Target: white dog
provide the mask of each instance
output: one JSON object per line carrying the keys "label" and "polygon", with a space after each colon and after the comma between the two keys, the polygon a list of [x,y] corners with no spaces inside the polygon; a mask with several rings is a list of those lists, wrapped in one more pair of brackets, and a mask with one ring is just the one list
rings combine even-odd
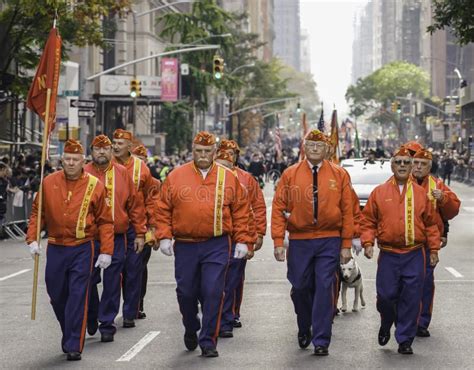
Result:
{"label": "white dog", "polygon": [[347,288],[355,288],[355,296],[352,311],[357,312],[359,308],[359,296],[360,298],[362,307],[365,307],[365,301],[363,295],[363,284],[361,272],[359,267],[357,263],[354,258],[351,258],[350,261],[345,264],[341,263],[340,268],[342,285],[342,289],[341,294],[342,304],[341,311],[346,313],[347,309],[347,297],[346,299]]}

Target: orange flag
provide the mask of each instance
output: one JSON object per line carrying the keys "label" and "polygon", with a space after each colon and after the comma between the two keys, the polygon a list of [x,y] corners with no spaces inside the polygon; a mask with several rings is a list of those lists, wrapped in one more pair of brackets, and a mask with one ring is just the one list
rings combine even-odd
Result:
{"label": "orange flag", "polygon": [[309,130],[308,127],[306,117],[306,113],[303,113],[302,118],[302,128],[303,134],[300,146],[300,150],[299,161],[303,161],[306,157],[304,150],[304,140]]}
{"label": "orange flag", "polygon": [[339,155],[340,157],[339,148],[339,135],[338,130],[337,115],[337,111],[338,110],[334,109],[332,114],[331,123],[331,127],[330,140],[332,151],[332,162],[338,164],[339,162]]}
{"label": "orange flag", "polygon": [[57,29],[53,27],[50,32],[33,81],[28,93],[27,102],[27,107],[38,115],[43,122],[45,121],[47,98],[47,90],[51,89],[50,105],[49,110],[49,134],[54,128],[56,116],[56,100],[58,87],[61,58],[61,38]]}

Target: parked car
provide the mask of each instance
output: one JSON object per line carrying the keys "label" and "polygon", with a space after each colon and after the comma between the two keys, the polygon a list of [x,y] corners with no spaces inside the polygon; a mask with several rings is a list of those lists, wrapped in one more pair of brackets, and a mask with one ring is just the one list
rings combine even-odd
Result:
{"label": "parked car", "polygon": [[341,166],[347,170],[351,178],[352,185],[359,198],[361,209],[365,206],[371,193],[375,187],[387,181],[392,175],[390,160],[377,160],[370,162],[366,159],[349,159],[341,161]]}

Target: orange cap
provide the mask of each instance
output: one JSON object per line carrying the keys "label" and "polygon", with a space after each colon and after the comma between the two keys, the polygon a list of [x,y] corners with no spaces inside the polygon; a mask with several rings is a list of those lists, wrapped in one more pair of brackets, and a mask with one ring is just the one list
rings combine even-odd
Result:
{"label": "orange cap", "polygon": [[132,154],[143,157],[147,157],[148,156],[148,152],[146,148],[143,144],[141,144],[137,146],[132,150]]}
{"label": "orange cap", "polygon": [[210,146],[216,144],[216,139],[214,135],[206,131],[200,131],[195,137],[193,141],[194,144],[197,144],[205,146]]}
{"label": "orange cap", "polygon": [[113,138],[119,139],[123,139],[132,141],[133,139],[133,134],[129,131],[128,131],[121,129],[116,129],[113,134]]}
{"label": "orange cap", "polygon": [[220,142],[219,149],[220,150],[228,150],[230,149],[235,151],[238,153],[240,153],[240,149],[237,143],[233,140],[224,139]]}
{"label": "orange cap", "polygon": [[418,151],[424,148],[423,147],[420,143],[419,143],[415,141],[410,141],[402,145],[410,151],[410,155],[412,156]]}
{"label": "orange cap", "polygon": [[432,153],[429,151],[425,149],[420,149],[422,150],[418,150],[413,157],[415,158],[422,159],[432,160]]}
{"label": "orange cap", "polygon": [[320,141],[326,143],[328,142],[326,135],[320,131],[316,129],[314,129],[307,133],[305,140],[316,141]]}
{"label": "orange cap", "polygon": [[66,141],[64,147],[64,153],[79,154],[84,154],[84,151],[82,146],[80,142],[76,140],[72,139],[70,139]]}
{"label": "orange cap", "polygon": [[402,156],[406,156],[410,157],[411,156],[409,151],[405,146],[401,146],[400,148],[396,150],[393,156],[393,157]]}
{"label": "orange cap", "polygon": [[217,156],[216,159],[225,160],[230,162],[233,163],[233,159],[232,155],[224,150],[220,150],[217,152]]}
{"label": "orange cap", "polygon": [[105,135],[101,134],[101,135],[96,136],[92,142],[91,147],[107,147],[112,145],[112,143],[110,139]]}

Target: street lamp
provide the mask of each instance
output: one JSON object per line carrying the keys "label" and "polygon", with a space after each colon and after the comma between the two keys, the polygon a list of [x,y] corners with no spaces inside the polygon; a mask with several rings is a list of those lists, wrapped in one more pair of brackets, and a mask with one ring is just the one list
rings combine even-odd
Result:
{"label": "street lamp", "polygon": [[254,62],[251,63],[239,66],[229,73],[229,75],[231,75],[237,71],[243,68],[252,67],[256,66]]}

